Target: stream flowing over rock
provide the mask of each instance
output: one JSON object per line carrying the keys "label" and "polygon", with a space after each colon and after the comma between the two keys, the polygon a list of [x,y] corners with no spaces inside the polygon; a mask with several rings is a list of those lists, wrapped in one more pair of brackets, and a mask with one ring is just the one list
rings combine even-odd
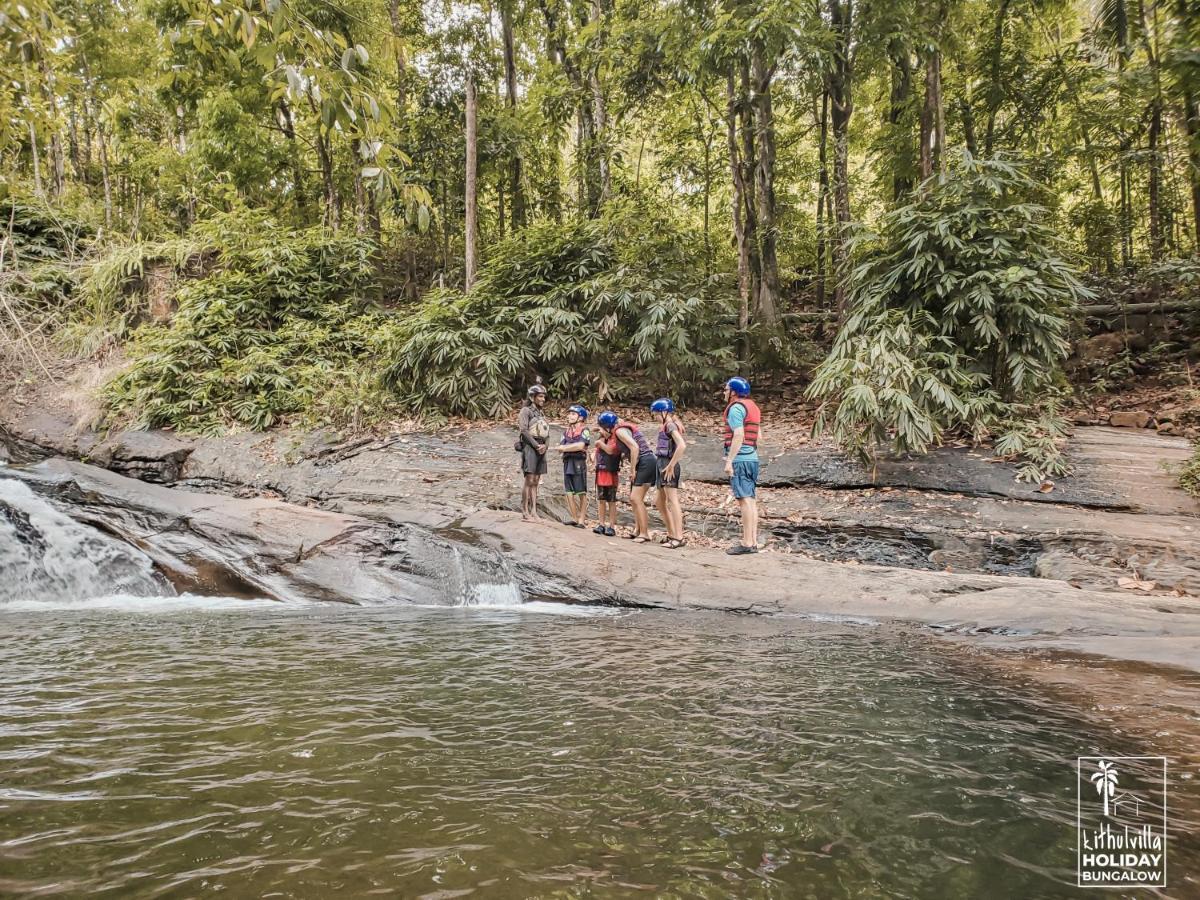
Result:
{"label": "stream flowing over rock", "polygon": [[55,509],[26,485],[10,478],[0,478],[0,594],[0,603],[43,597],[52,597],[62,601],[75,601],[108,594],[128,594],[136,596],[160,596],[173,594],[168,583],[156,575],[153,563],[147,555],[118,540],[73,520]]}

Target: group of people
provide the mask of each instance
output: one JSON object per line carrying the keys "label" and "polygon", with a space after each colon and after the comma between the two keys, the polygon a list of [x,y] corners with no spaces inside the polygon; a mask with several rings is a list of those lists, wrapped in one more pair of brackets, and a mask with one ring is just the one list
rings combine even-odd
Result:
{"label": "group of people", "polygon": [[[589,424],[590,413],[583,405],[570,405],[559,444],[550,446],[550,425],[543,411],[548,391],[541,383],[531,386],[518,418],[519,437],[514,448],[520,455],[523,476],[522,517],[527,520],[539,519],[537,504],[540,479],[548,471],[547,456],[552,449],[561,456],[569,520],[564,524],[580,528],[588,527],[588,454],[593,454],[599,521],[592,531],[601,536],[616,536],[617,493],[623,467],[627,462],[634,528],[629,537],[638,544],[651,541],[647,492],[656,486],[655,504],[666,529],[665,547],[675,550],[685,545],[683,512],[679,494],[682,477],[682,460],[688,448],[684,425],[671,398],[655,399],[649,410],[658,416],[657,439],[653,446],[638,425],[608,409],[597,415],[595,434]],[[758,552],[756,489],[759,473],[758,443],[761,433],[761,412],[750,396],[750,383],[743,377],[732,377],[724,384],[724,441],[725,469],[741,515],[742,539],[726,551],[732,555]]]}

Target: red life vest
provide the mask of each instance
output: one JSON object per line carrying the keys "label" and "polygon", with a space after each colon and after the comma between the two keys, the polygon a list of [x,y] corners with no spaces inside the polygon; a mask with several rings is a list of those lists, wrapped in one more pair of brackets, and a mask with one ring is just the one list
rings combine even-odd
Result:
{"label": "red life vest", "polygon": [[731,447],[734,433],[729,423],[729,412],[735,404],[742,404],[746,410],[746,416],[743,426],[744,430],[743,445],[756,448],[759,435],[761,420],[761,413],[755,402],[747,398],[735,398],[726,408],[724,415],[724,430],[723,434],[724,446],[727,450]]}

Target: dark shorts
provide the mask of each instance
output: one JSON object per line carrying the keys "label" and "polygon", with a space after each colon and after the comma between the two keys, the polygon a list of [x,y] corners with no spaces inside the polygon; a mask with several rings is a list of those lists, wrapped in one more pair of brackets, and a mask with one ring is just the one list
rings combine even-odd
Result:
{"label": "dark shorts", "polygon": [[547,463],[545,454],[539,454],[534,446],[526,445],[523,449],[521,470],[524,475],[544,475],[547,471]]}
{"label": "dark shorts", "polygon": [[567,494],[587,494],[587,476],[586,472],[578,473],[564,472],[564,489]]}
{"label": "dark shorts", "polygon": [[659,488],[671,488],[678,489],[681,484],[681,465],[677,463],[674,468],[672,477],[668,479],[665,475],[666,468],[670,458],[658,457],[657,474],[656,486]]}
{"label": "dark shorts", "polygon": [[657,457],[649,454],[643,454],[639,456],[638,463],[632,482],[632,487],[647,486],[653,486],[657,482],[658,472]]}
{"label": "dark shorts", "polygon": [[733,464],[733,473],[731,479],[731,487],[734,497],[738,499],[755,498],[760,466],[759,461],[734,460]]}
{"label": "dark shorts", "polygon": [[615,502],[617,498],[617,487],[614,485],[597,486],[597,496],[600,501],[611,502]]}

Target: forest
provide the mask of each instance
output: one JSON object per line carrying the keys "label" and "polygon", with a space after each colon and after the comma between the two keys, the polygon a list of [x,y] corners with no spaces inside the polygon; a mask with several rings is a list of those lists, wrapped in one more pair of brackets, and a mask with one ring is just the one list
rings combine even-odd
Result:
{"label": "forest", "polygon": [[[561,398],[635,405],[661,394],[698,402],[736,370],[811,402],[816,425],[853,452],[924,451],[952,437],[987,443],[1034,479],[1066,471],[1059,444],[1080,391],[1134,384],[1147,373],[1191,386],[1200,313],[1200,3],[1195,0],[489,0],[480,3],[338,0],[2,0],[0,15],[5,77],[0,82],[0,360],[11,377],[43,377],[62,359],[116,358],[120,363],[100,390],[110,417],[204,434],[296,423],[367,427],[400,411],[429,418],[504,416],[535,376]],[[1129,348],[1071,378],[1066,360],[1096,321],[1129,304],[1156,305],[1172,318],[1138,358]],[[1200,488],[1200,461],[1183,479]]]}

